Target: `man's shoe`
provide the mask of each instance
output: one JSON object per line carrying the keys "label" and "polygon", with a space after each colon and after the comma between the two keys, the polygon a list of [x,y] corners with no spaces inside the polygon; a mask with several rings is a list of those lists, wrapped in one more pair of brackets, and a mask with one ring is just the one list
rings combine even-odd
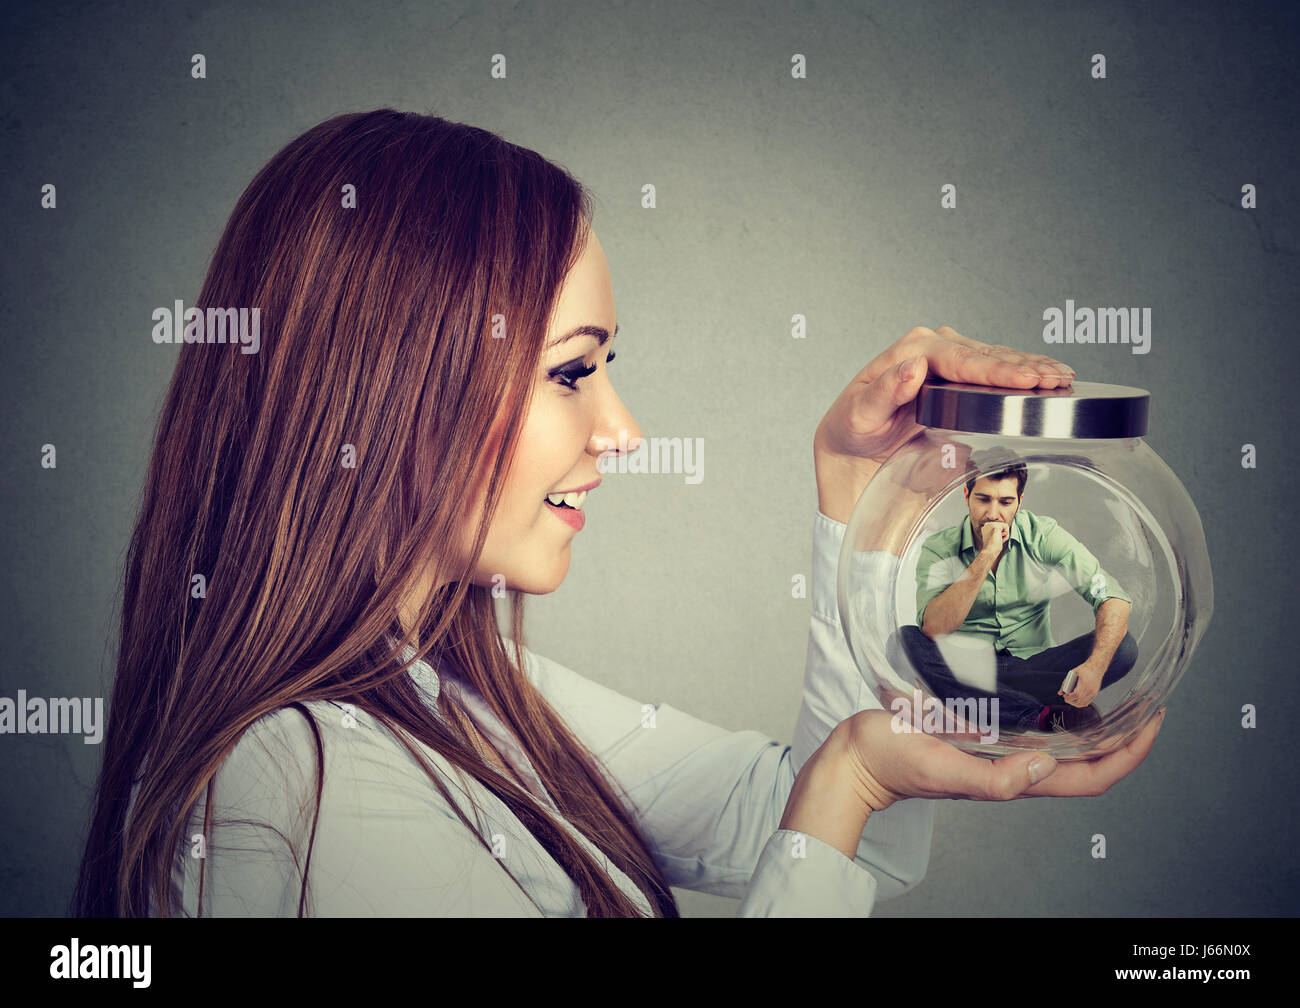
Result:
{"label": "man's shoe", "polygon": [[1078,708],[1071,705],[1054,706],[1045,707],[1039,719],[1040,730],[1054,732],[1081,732],[1101,722],[1101,715],[1094,704],[1084,708]]}

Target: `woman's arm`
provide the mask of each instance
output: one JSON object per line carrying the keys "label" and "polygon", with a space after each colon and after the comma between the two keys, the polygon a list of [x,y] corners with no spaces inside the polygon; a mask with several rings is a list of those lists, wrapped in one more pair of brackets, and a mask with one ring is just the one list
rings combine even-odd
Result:
{"label": "woman's arm", "polygon": [[[605,764],[616,786],[624,789],[669,885],[741,899],[740,916],[816,915],[820,916],[869,915],[877,893],[877,877],[835,847],[843,828],[833,823],[828,830],[820,812],[805,803],[804,813],[782,825],[798,775],[790,748],[757,731],[732,731],[701,721],[668,704],[644,704],[588,679],[557,662],[524,649],[529,677],[578,737]],[[826,774],[805,777],[805,792],[826,791]],[[888,825],[892,808],[878,816]]]}
{"label": "woman's arm", "polygon": [[[867,687],[850,652],[840,618],[836,589],[837,566],[846,526],[819,512],[814,520],[812,568],[809,591],[811,612],[803,695],[792,742],[793,765],[797,772],[843,720],[862,710],[881,709],[881,704]],[[913,888],[922,880],[928,867],[933,819],[933,803],[919,800],[901,802],[870,818],[859,845],[856,860],[876,877],[879,899],[891,899]],[[898,572],[890,557],[882,555],[871,558],[882,576],[878,591],[885,597],[894,590],[892,576]]]}
{"label": "woman's arm", "polygon": [[840,726],[799,770],[778,829],[766,844],[738,912],[739,917],[797,916],[802,917],[850,917],[870,915],[877,895],[877,879],[853,862],[872,810],[853,775],[856,766],[844,729]]}

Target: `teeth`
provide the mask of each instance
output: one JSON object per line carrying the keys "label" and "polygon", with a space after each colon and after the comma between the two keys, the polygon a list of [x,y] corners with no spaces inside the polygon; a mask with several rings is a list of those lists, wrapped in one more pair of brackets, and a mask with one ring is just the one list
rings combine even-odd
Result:
{"label": "teeth", "polygon": [[575,493],[559,494],[549,494],[546,499],[551,503],[558,506],[561,502],[575,509],[581,509],[584,502],[587,496],[588,490]]}

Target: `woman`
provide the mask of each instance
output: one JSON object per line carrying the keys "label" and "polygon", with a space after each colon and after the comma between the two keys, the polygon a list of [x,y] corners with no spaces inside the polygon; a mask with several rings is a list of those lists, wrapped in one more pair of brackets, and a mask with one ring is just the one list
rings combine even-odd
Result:
{"label": "woman", "polygon": [[[1098,793],[1142,760],[1155,730],[1097,764],[1065,766],[1033,786],[1026,754],[988,764],[933,738],[893,735],[886,713],[831,700],[805,760],[757,732],[731,732],[617,695],[522,647],[522,596],[559,587],[600,455],[641,436],[609,382],[615,307],[586,192],[562,169],[485,131],[435,118],[383,110],[328,119],[277,153],[243,193],[217,248],[198,304],[260,310],[258,352],[198,341],[183,347],[163,410],[127,563],[118,670],[92,824],[74,902],[77,914],[560,914],[676,916],[670,884],[746,896],[741,913],[868,912],[880,878],[913,885],[923,868],[929,828],[898,831],[920,870],[890,872],[887,836],[901,797]],[[978,344],[949,330],[914,330],[870,364],[829,410],[814,439],[824,534],[835,535],[872,470],[913,429],[906,408],[929,367],[958,380],[1051,387],[1069,374],[1019,375],[1021,364],[1051,366],[1047,358]],[[512,591],[513,656],[497,627],[493,598]],[[842,654],[833,676],[856,676]]]}

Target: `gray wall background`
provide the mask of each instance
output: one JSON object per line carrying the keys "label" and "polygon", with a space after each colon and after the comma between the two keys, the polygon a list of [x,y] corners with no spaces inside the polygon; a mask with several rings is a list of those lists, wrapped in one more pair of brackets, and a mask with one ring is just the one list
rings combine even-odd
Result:
{"label": "gray wall background", "polygon": [[[622,329],[612,379],[647,435],[705,438],[705,478],[611,475],[591,506],[562,589],[530,601],[529,646],[615,689],[730,727],[791,737],[802,685],[809,602],[791,598],[791,575],[808,572],[816,499],[810,443],[817,421],[858,370],[912,326],[950,324],[976,339],[1041,350],[1042,311],[1049,305],[1151,306],[1153,350],[1143,357],[1120,345],[1058,348],[1082,379],[1138,385],[1153,393],[1149,442],[1190,489],[1202,515],[1216,576],[1216,616],[1141,770],[1098,799],[939,803],[929,876],[916,891],[876,907],[879,915],[1279,915],[1298,911],[1296,784],[1286,749],[1297,662],[1284,628],[1294,621],[1295,579],[1288,548],[1295,495],[1297,208],[1297,19],[1293,5],[949,3],[559,4],[259,3],[37,5],[4,19],[2,359],[4,534],[0,695],[108,696],[121,566],[156,416],[175,353],[150,341],[152,308],[193,297],[236,196],[276,149],[322,119],[343,111],[392,106],[474,123],[561,162],[594,190]],[[76,736],[0,735],[0,914],[61,915],[69,896],[99,752]],[[678,891],[684,915],[731,915],[735,901]],[[43,183],[58,185],[58,210],[39,209]],[[206,54],[208,79],[190,79],[190,55]],[[942,184],[958,186],[957,210],[939,208]],[[792,314],[808,316],[808,339],[790,339]],[[58,445],[58,469],[39,466],[44,442]],[[808,79],[791,79],[791,54],[807,56]],[[1239,207],[1244,183],[1258,186],[1258,209]],[[1240,727],[1242,704],[1258,705],[1259,727]],[[1107,835],[1108,858],[1089,857],[1091,835]],[[643,183],[657,186],[658,209],[639,207]],[[490,58],[505,53],[508,79],[491,79]],[[1257,445],[1258,469],[1241,468],[1244,442]],[[1108,79],[1092,79],[1090,57],[1105,54]]]}

